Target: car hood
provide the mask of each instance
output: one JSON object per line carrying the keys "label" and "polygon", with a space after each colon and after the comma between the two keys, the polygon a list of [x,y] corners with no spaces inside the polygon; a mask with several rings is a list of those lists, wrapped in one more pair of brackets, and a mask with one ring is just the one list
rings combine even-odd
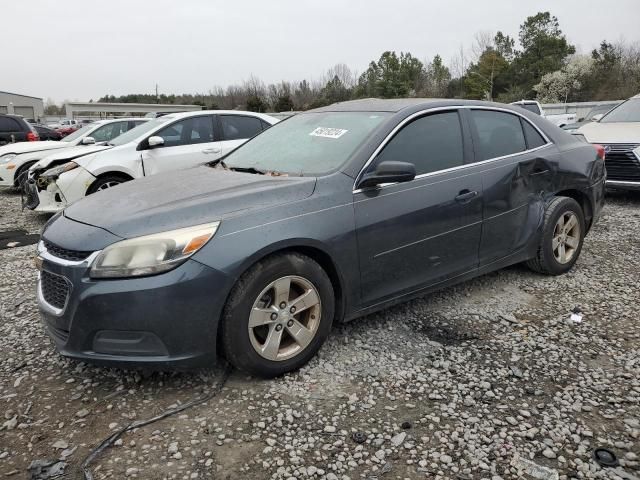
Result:
{"label": "car hood", "polygon": [[82,146],[70,147],[65,149],[48,155],[40,160],[32,166],[30,170],[36,170],[46,168],[54,162],[58,163],[61,161],[68,161],[108,149],[113,147],[106,145],[93,145],[91,146]]}
{"label": "car hood", "polygon": [[69,142],[53,141],[37,141],[35,142],[21,142],[8,144],[0,147],[0,156],[11,153],[20,154],[63,148],[71,146]]}
{"label": "car hood", "polygon": [[577,132],[584,135],[587,140],[591,143],[640,143],[640,122],[617,122],[607,123],[593,122],[582,126]]}
{"label": "car hood", "polygon": [[216,221],[251,211],[291,203],[306,198],[313,193],[316,181],[315,177],[295,177],[259,175],[229,171],[202,166],[181,171],[170,172],[140,179],[91,195],[67,208],[63,213],[67,218],[98,227],[124,238],[128,238]]}

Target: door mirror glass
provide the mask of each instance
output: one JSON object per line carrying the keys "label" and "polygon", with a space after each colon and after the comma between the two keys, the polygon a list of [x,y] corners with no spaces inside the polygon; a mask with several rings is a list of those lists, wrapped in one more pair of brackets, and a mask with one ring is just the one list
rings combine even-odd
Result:
{"label": "door mirror glass", "polygon": [[164,138],[163,138],[159,136],[150,136],[148,140],[148,144],[150,148],[154,148],[156,147],[163,146],[165,143]]}
{"label": "door mirror glass", "polygon": [[81,142],[82,145],[91,145],[96,143],[94,137],[88,136],[86,137],[84,137]]}
{"label": "door mirror glass", "polygon": [[597,114],[591,117],[592,122],[593,121],[596,122],[600,120],[603,116],[603,114]]}
{"label": "door mirror glass", "polygon": [[412,163],[393,161],[384,161],[378,164],[374,172],[365,174],[358,187],[363,188],[370,187],[386,183],[397,183],[410,181],[414,179],[416,175],[415,167]]}

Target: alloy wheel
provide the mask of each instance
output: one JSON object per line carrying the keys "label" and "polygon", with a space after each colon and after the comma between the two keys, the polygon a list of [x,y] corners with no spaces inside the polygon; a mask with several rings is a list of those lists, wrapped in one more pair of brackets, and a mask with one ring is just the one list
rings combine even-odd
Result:
{"label": "alloy wheel", "polygon": [[580,244],[581,234],[580,223],[575,213],[568,211],[560,216],[555,225],[552,242],[552,248],[554,257],[559,263],[564,264],[569,263],[575,255]]}
{"label": "alloy wheel", "polygon": [[248,330],[251,343],[256,352],[262,357],[272,361],[283,361],[296,356],[310,344],[315,337],[320,323],[322,310],[320,298],[318,291],[314,285],[306,279],[298,276],[284,276],[270,283],[260,294],[253,304],[249,317]]}
{"label": "alloy wheel", "polygon": [[107,181],[100,185],[96,190],[97,191],[105,190],[113,187],[120,184],[122,182],[114,181]]}

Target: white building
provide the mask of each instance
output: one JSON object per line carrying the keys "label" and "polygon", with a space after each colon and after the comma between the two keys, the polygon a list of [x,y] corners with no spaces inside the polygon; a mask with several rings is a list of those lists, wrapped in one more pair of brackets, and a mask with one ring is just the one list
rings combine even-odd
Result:
{"label": "white building", "polygon": [[44,116],[44,106],[42,98],[24,95],[2,91],[0,91],[0,113],[20,115],[27,119],[33,119],[38,120]]}

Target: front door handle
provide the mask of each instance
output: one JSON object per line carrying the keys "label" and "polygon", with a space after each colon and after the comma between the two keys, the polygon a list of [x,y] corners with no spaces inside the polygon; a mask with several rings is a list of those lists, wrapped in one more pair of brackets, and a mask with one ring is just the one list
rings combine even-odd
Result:
{"label": "front door handle", "polygon": [[460,203],[466,203],[470,201],[478,195],[478,191],[471,191],[467,189],[460,191],[458,195],[455,198],[456,201]]}
{"label": "front door handle", "polygon": [[219,148],[210,148],[202,150],[202,153],[209,154],[216,154],[221,152],[221,149]]}

